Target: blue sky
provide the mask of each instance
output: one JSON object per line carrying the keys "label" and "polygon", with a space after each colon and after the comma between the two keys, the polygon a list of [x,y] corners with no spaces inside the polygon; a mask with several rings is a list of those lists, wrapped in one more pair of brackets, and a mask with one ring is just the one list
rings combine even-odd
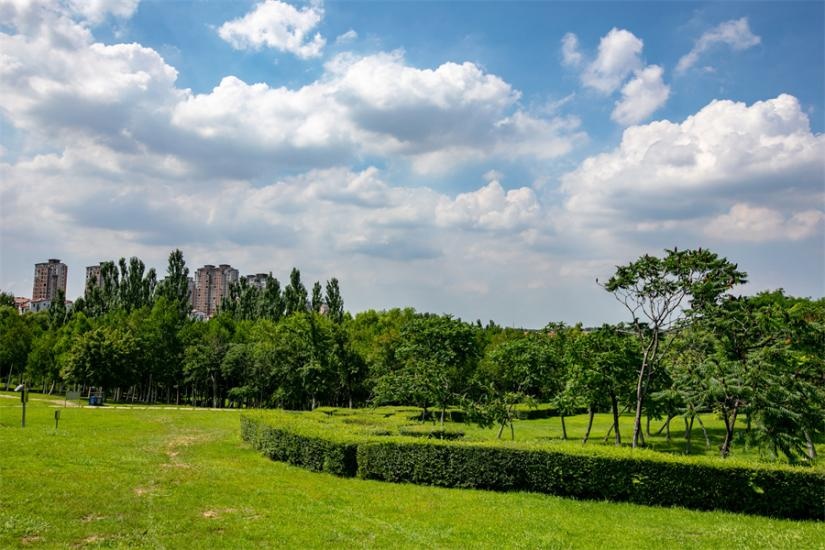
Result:
{"label": "blue sky", "polygon": [[0,97],[0,288],[29,296],[34,262],[58,256],[69,264],[69,297],[82,293],[84,267],[114,257],[137,255],[163,272],[169,249],[181,247],[192,269],[205,263],[232,263],[244,273],[270,271],[283,280],[295,264],[309,281],[338,276],[349,310],[405,306],[516,325],[539,326],[551,320],[592,323],[622,319],[622,311],[593,281],[640,254],[670,247],[708,247],[729,257],[751,274],[747,292],[782,287],[794,294],[823,296],[825,286],[825,2],[525,2],[174,2],[123,0],[97,2],[0,0]]}

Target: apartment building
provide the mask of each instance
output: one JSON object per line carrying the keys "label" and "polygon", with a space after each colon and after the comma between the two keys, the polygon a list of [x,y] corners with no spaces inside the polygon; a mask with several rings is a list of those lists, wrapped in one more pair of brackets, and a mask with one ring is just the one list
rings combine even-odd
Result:
{"label": "apartment building", "polygon": [[195,290],[195,310],[209,317],[215,314],[220,306],[222,298],[228,295],[230,285],[239,281],[239,271],[226,264],[216,266],[207,264],[197,270],[194,278]]}
{"label": "apartment building", "polygon": [[49,261],[35,264],[34,281],[31,302],[38,302],[44,300],[51,300],[55,298],[59,289],[65,294],[67,285],[67,266],[58,259],[49,259]]}

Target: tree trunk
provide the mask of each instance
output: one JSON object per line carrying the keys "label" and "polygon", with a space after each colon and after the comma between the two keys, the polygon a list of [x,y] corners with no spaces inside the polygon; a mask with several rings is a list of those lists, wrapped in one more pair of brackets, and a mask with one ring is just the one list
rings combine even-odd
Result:
{"label": "tree trunk", "polygon": [[446,407],[444,406],[442,406],[440,416],[440,425],[443,430],[444,427],[445,413]]}
{"label": "tree trunk", "polygon": [[213,408],[217,408],[217,386],[216,379],[214,375],[211,376],[213,395]]}
{"label": "tree trunk", "polygon": [[647,374],[648,380],[650,375],[649,371],[658,347],[658,333],[654,328],[654,333],[653,338],[644,352],[642,364],[637,382],[636,395],[636,407],[632,443],[632,447],[636,448],[639,444],[641,432],[641,417],[645,394],[644,382]]}
{"label": "tree trunk", "polygon": [[690,455],[691,451],[691,446],[692,430],[695,414],[692,414],[690,417],[689,422],[687,417],[685,417],[685,423],[686,429],[685,433],[686,445],[686,454]]}
{"label": "tree trunk", "polygon": [[591,430],[594,419],[594,410],[591,405],[588,409],[589,416],[588,423],[584,437],[582,441],[583,445],[587,443]]}
{"label": "tree trunk", "polygon": [[497,439],[501,439],[504,429],[506,425],[506,421],[501,423],[500,428],[497,435]]}
{"label": "tree trunk", "polygon": [[613,414],[613,427],[615,430],[615,445],[620,447],[621,443],[621,438],[619,426],[619,413],[617,397],[613,391],[610,395],[611,401],[611,406]]}
{"label": "tree trunk", "polygon": [[562,430],[562,438],[563,440],[567,440],[567,432],[566,427],[565,416],[566,415],[562,414],[560,415]]}
{"label": "tree trunk", "polygon": [[723,409],[723,418],[726,429],[725,439],[720,449],[722,459],[725,458],[729,455],[732,442],[733,434],[736,420],[739,409],[739,404],[737,401],[732,410],[732,414],[729,419],[727,411]]}
{"label": "tree trunk", "polygon": [[803,431],[805,437],[806,443],[807,455],[810,460],[816,460],[817,456],[816,449],[811,437],[810,433],[806,428]]}
{"label": "tree trunk", "polygon": [[[674,415],[668,415],[668,416],[664,424],[660,428],[654,435],[658,436],[659,435],[665,430],[667,429],[669,433],[669,425],[670,421],[674,418]],[[649,432],[648,435],[652,435]]]}

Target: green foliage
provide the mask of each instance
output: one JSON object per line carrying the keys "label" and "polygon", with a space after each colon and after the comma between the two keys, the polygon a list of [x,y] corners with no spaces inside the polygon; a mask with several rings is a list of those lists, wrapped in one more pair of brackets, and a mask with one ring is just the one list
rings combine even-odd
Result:
{"label": "green foliage", "polygon": [[422,428],[399,427],[399,432],[415,438],[370,435],[371,426],[360,423],[337,421],[326,415],[271,414],[243,416],[241,436],[270,457],[314,470],[346,475],[357,473],[362,478],[448,487],[527,491],[590,499],[634,502],[641,504],[722,510],[805,519],[823,519],[825,472],[772,466],[747,466],[743,464],[661,456],[651,452],[607,448],[557,449],[532,445],[501,445],[446,442],[434,436],[424,443],[420,439],[427,431]]}
{"label": "green foliage", "polygon": [[429,442],[417,443],[389,441],[358,445],[358,475],[369,479],[463,488],[530,491],[580,498],[631,502],[648,505],[677,506],[699,509],[716,509],[791,518],[823,519],[825,475],[816,472],[702,465],[679,460],[658,460],[629,456],[601,454],[582,455],[548,450],[537,450]]}
{"label": "green foliage", "polygon": [[243,415],[241,419],[241,438],[273,460],[281,461],[315,471],[321,471],[341,476],[354,476],[357,470],[356,457],[357,444],[338,442],[324,438],[304,435],[285,429],[273,427],[249,415]]}

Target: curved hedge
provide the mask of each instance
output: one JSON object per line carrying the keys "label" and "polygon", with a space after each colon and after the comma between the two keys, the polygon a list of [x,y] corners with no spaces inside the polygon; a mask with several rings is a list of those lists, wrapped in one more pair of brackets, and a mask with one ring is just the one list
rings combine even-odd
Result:
{"label": "curved hedge", "polygon": [[406,482],[447,487],[530,491],[577,498],[622,501],[648,505],[677,506],[705,510],[713,509],[798,519],[825,519],[825,472],[806,469],[757,465],[749,466],[727,462],[713,463],[672,456],[650,457],[651,453],[616,452],[591,449],[586,452],[484,444],[474,444],[395,437],[367,437],[352,433],[330,432],[298,425],[289,429],[269,425],[264,417],[241,416],[242,438],[271,458],[315,470],[341,475],[396,482]]}

